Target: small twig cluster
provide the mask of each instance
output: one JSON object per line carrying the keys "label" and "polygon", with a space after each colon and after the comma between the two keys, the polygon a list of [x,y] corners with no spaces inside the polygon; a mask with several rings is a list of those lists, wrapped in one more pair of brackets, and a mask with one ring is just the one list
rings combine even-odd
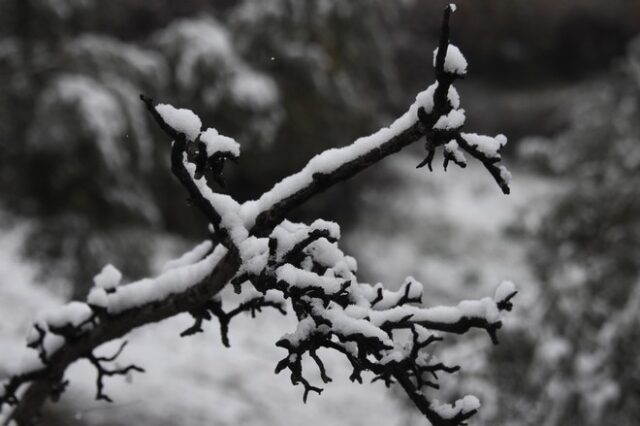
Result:
{"label": "small twig cluster", "polygon": [[[418,164],[417,168],[427,166],[431,172],[436,148],[442,145],[444,161],[443,166],[446,172],[449,163],[451,162],[464,169],[467,165],[463,151],[480,161],[494,178],[504,193],[508,195],[510,191],[509,184],[511,176],[505,167],[497,164],[502,160],[498,150],[506,143],[506,139],[501,134],[494,138],[461,132],[465,119],[464,110],[459,108],[460,102],[458,94],[453,85],[456,80],[465,76],[467,64],[457,47],[449,44],[449,19],[453,8],[447,7],[445,11],[441,32],[439,47],[434,53],[434,61],[437,83],[434,89],[433,102],[433,111],[429,112],[423,107],[418,108],[418,118],[425,128],[425,146],[427,154],[424,160]],[[438,118],[434,124],[433,117]]]}
{"label": "small twig cluster", "polygon": [[[45,316],[33,325],[31,334],[28,339],[27,346],[37,351],[39,366],[29,367],[25,373],[12,376],[4,385],[4,389],[0,397],[0,411],[6,405],[13,406],[19,403],[18,391],[23,384],[40,379],[48,379],[52,384],[49,395],[53,401],[57,401],[66,388],[69,382],[62,377],[52,374],[52,364],[51,355],[57,351],[62,342],[73,344],[75,340],[84,335],[89,327],[94,326],[104,317],[105,313],[101,307],[82,304],[75,302],[66,306],[73,308],[80,307],[84,308],[79,315],[86,319],[61,321]],[[128,343],[124,341],[114,355],[107,357],[97,356],[90,352],[83,354],[80,359],[84,358],[95,367],[97,376],[96,381],[97,388],[96,399],[112,402],[111,398],[104,393],[104,378],[108,376],[127,375],[132,371],[144,372],[144,368],[134,365],[123,367],[109,368],[106,364],[115,361]]]}
{"label": "small twig cluster", "polygon": [[104,393],[104,378],[107,377],[120,375],[125,376],[129,375],[131,371],[142,372],[146,372],[143,368],[133,364],[125,367],[108,368],[105,364],[115,361],[117,357],[121,354],[128,342],[124,341],[116,352],[112,356],[106,357],[101,357],[97,356],[92,353],[88,354],[86,358],[95,368],[97,372],[96,385],[97,391],[96,396],[96,400],[103,400],[109,402],[114,402],[109,396]]}
{"label": "small twig cluster", "polygon": [[181,338],[203,332],[202,325],[203,321],[210,321],[214,315],[218,319],[220,326],[222,343],[227,347],[230,347],[229,336],[229,324],[234,317],[247,311],[253,319],[264,308],[270,307],[276,309],[285,316],[286,310],[282,304],[277,302],[267,300],[261,296],[256,296],[240,304],[230,311],[224,311],[221,300],[212,300],[207,303],[201,308],[190,312],[194,319],[194,324],[180,334]]}
{"label": "small twig cluster", "polygon": [[[356,281],[355,260],[346,255],[336,246],[340,231],[332,224],[317,220],[310,226],[286,222],[276,228],[269,237],[254,241],[254,256],[246,261],[253,264],[252,272],[241,271],[234,280],[241,293],[246,292],[249,298],[230,312],[236,314],[253,306],[272,306],[284,313],[284,303],[287,298],[299,322],[295,332],[284,336],[275,344],[289,352],[276,366],[276,373],[289,369],[292,383],[303,385],[305,402],[310,392],[321,393],[323,389],[314,385],[303,375],[303,360],[306,355],[317,364],[322,382],[329,383],[331,379],[318,353],[320,349],[336,350],[346,357],[353,369],[350,379],[362,383],[362,372],[373,372],[373,381],[381,380],[388,386],[396,382],[400,384],[423,414],[435,425],[461,425],[478,410],[473,400],[463,400],[456,409],[445,410],[428,399],[425,392],[427,388],[438,389],[439,373],[452,374],[461,368],[447,365],[429,351],[432,344],[442,340],[441,332],[462,334],[473,328],[483,328],[497,344],[496,332],[502,326],[497,312],[512,309],[511,300],[517,293],[507,284],[497,291],[495,298],[463,302],[455,307],[420,308],[412,305],[421,303],[422,285],[410,277],[396,292],[384,290],[381,285],[373,286]],[[187,331],[200,330],[201,321],[215,315],[219,318],[224,345],[228,345],[229,314],[225,314],[219,301],[213,301],[206,315],[197,315],[195,325]]]}

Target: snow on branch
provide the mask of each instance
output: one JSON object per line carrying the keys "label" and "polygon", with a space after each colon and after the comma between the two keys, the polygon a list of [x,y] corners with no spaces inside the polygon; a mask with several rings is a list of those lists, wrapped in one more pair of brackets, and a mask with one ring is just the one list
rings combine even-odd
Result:
{"label": "snow on branch", "polygon": [[166,104],[155,105],[152,99],[142,95],[140,97],[150,113],[163,131],[173,140],[171,152],[171,170],[189,193],[189,201],[201,211],[214,228],[216,235],[226,248],[237,253],[239,243],[248,237],[248,231],[241,222],[239,214],[240,205],[230,196],[214,192],[209,183],[210,178],[224,188],[223,169],[227,160],[236,161],[240,154],[239,144],[230,138],[219,134],[216,130],[211,128],[201,133],[201,121],[192,111],[184,109],[178,109]]}
{"label": "snow on branch", "polygon": [[449,20],[451,12],[455,12],[455,5],[450,5],[445,10],[439,46],[434,52],[434,57],[433,61],[436,72],[437,83],[435,83],[432,108],[420,107],[418,111],[418,116],[425,129],[425,147],[427,151],[427,157],[416,167],[420,168],[426,166],[431,170],[436,148],[443,145],[444,169],[452,162],[462,168],[466,167],[467,163],[464,154],[466,152],[481,162],[496,181],[503,193],[509,194],[511,175],[505,166],[496,164],[502,159],[498,151],[506,144],[507,140],[504,135],[498,135],[494,137],[461,132],[466,118],[464,110],[460,108],[460,99],[458,93],[453,84],[458,78],[463,78],[467,72],[467,62],[459,48],[449,42]]}
{"label": "snow on branch", "polygon": [[[397,291],[386,290],[381,284],[371,285],[357,280],[357,261],[339,249],[340,226],[320,219],[309,225],[292,223],[285,219],[288,213],[314,196],[424,137],[428,156],[419,166],[431,165],[437,147],[443,147],[445,169],[450,161],[465,168],[467,154],[483,163],[505,194],[509,192],[510,173],[500,163],[500,150],[506,143],[504,136],[491,137],[461,132],[466,117],[453,82],[467,73],[467,63],[459,50],[449,43],[449,19],[454,7],[450,5],[445,11],[439,47],[434,54],[436,82],[417,96],[414,105],[390,126],[342,148],[328,150],[311,159],[301,171],[282,180],[256,200],[241,203],[213,188],[224,188],[223,170],[227,160],[238,161],[240,144],[212,128],[202,131],[202,122],[193,111],[157,103],[142,94],[141,99],[154,120],[171,140],[171,170],[187,192],[190,200],[212,225],[213,236],[179,258],[168,263],[159,276],[124,284],[119,270],[108,264],[95,278],[86,302],[75,301],[42,316],[34,324],[28,337],[28,346],[34,349],[33,358],[3,383],[0,392],[0,417],[30,425],[49,396],[56,401],[67,385],[64,375],[68,365],[86,358],[97,370],[97,399],[111,401],[104,391],[106,377],[145,371],[137,365],[113,368],[108,365],[120,356],[125,344],[111,357],[94,355],[101,344],[124,337],[132,329],[189,311],[195,323],[180,335],[188,336],[202,331],[203,321],[218,319],[224,346],[229,346],[229,324],[235,316],[247,312],[253,315],[268,307],[284,313],[293,312],[298,320],[297,328],[275,343],[288,353],[276,366],[276,372],[289,371],[292,383],[302,385],[304,401],[312,391],[319,394],[322,389],[306,380],[302,360],[309,357],[318,367],[324,384],[331,380],[319,352],[333,349],[343,355],[353,368],[350,380],[362,382],[364,372],[387,384],[398,383],[417,407],[433,425],[463,425],[481,405],[475,396],[467,396],[451,404],[441,404],[429,394],[438,389],[439,374],[453,374],[461,368],[438,359],[433,349],[445,334],[463,334],[473,329],[484,330],[495,344],[503,312],[511,310],[516,290],[511,282],[500,284],[493,297],[461,302],[455,306],[422,307],[423,284],[409,277]],[[232,306],[218,294],[229,283],[239,295]]]}
{"label": "snow on branch", "polygon": [[[319,349],[339,351],[354,368],[350,380],[362,382],[362,373],[373,373],[373,380],[383,380],[387,386],[399,382],[420,411],[435,425],[460,425],[478,410],[479,403],[475,397],[469,396],[453,404],[440,404],[427,398],[426,388],[438,389],[438,375],[456,373],[461,367],[445,365],[432,351],[432,344],[443,339],[439,333],[463,334],[473,328],[485,330],[496,344],[496,331],[501,327],[500,312],[511,310],[511,300],[517,292],[511,282],[504,282],[496,290],[494,297],[460,302],[457,306],[425,308],[419,306],[424,285],[409,277],[397,292],[385,290],[379,285],[374,286],[357,282],[355,261],[340,250],[337,243],[338,225],[325,223],[324,230],[332,229],[333,233],[320,234],[317,224],[307,226],[284,221],[266,238],[255,238],[250,251],[257,260],[250,272],[240,272],[237,279],[241,295],[257,306],[271,306],[283,311],[287,299],[299,322],[296,330],[283,336],[276,344],[288,352],[276,367],[276,373],[288,369],[293,385],[303,385],[303,401],[312,392],[321,394],[322,388],[309,382],[303,374],[303,359],[307,357],[317,364],[323,383],[332,381],[318,353]],[[195,316],[194,329],[200,329],[201,322],[215,316],[219,317],[224,345],[228,345],[229,315],[225,314],[219,301],[215,301],[205,315]],[[248,302],[242,302],[231,313],[246,309]]]}

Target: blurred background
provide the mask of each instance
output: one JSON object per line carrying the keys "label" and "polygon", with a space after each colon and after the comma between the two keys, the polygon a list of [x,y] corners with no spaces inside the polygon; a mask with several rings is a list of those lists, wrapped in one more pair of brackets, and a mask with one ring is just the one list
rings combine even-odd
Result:
{"label": "blurred background", "polygon": [[[130,281],[157,272],[164,262],[203,238],[206,227],[169,171],[169,143],[148,118],[137,94],[194,110],[205,123],[239,140],[243,152],[239,166],[229,167],[227,191],[242,201],[256,197],[325,148],[344,145],[393,121],[434,78],[431,63],[445,1],[367,0],[0,0],[0,377],[6,376],[25,350],[23,337],[37,311],[84,296],[102,265],[113,262]],[[495,348],[482,333],[450,339],[437,350],[440,357],[463,366],[457,376],[442,379],[441,401],[472,392],[484,405],[472,425],[640,425],[640,106],[640,18],[640,3],[628,0],[458,0],[451,40],[463,50],[470,64],[468,78],[457,85],[467,114],[466,131],[509,136],[505,162],[514,174],[512,195],[504,197],[487,172],[475,165],[465,170],[415,170],[423,154],[420,143],[314,200],[292,215],[291,220],[331,219],[342,224],[346,249],[359,260],[360,280],[397,287],[408,274],[425,283],[425,304],[429,305],[488,295],[501,279],[514,279],[521,293]],[[350,385],[346,361],[327,355],[333,382],[322,395],[302,405],[302,391],[272,371],[283,352],[273,346],[280,335],[293,329],[293,319],[265,313],[264,320],[239,319],[231,331],[231,350],[221,347],[215,323],[204,334],[183,340],[177,336],[190,320],[183,316],[134,332],[123,360],[143,365],[148,373],[106,383],[114,404],[94,403],[94,372],[81,361],[69,371],[71,386],[60,402],[47,408],[46,425],[287,425],[425,425],[400,391],[377,384]]]}

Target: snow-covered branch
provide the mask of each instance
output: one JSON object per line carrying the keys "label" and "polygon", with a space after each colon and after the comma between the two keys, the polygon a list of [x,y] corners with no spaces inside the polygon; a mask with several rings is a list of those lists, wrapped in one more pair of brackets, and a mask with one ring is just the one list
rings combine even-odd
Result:
{"label": "snow-covered branch", "polygon": [[467,167],[465,152],[480,161],[487,169],[505,194],[510,194],[509,184],[512,176],[505,166],[497,165],[501,158],[499,151],[506,144],[507,140],[505,136],[500,134],[494,137],[465,133],[461,132],[466,119],[465,110],[460,108],[460,97],[453,84],[456,80],[465,76],[467,72],[467,61],[457,47],[449,42],[449,18],[455,7],[446,7],[441,33],[439,47],[434,51],[433,60],[436,72],[437,82],[430,88],[433,93],[433,104],[421,106],[418,110],[418,116],[421,122],[427,130],[425,134],[427,157],[416,167],[420,168],[426,165],[431,170],[436,148],[443,145],[444,169],[452,162],[462,168]]}
{"label": "snow-covered branch", "polygon": [[[293,384],[303,384],[305,401],[310,392],[322,392],[303,376],[302,358],[307,356],[315,362],[325,383],[331,381],[318,351],[331,349],[342,353],[353,368],[352,380],[362,381],[362,373],[369,372],[388,385],[397,381],[424,415],[435,425],[462,425],[479,408],[479,401],[470,395],[452,404],[442,404],[427,396],[427,388],[438,388],[438,373],[455,373],[460,367],[447,365],[433,354],[432,345],[442,339],[439,333],[463,334],[474,328],[483,329],[496,344],[501,312],[510,310],[515,288],[510,282],[501,284],[493,297],[462,302],[455,306],[421,307],[422,284],[409,277],[397,292],[357,281],[357,262],[338,247],[341,232],[337,224],[318,220],[309,225],[291,223],[285,219],[290,211],[322,191],[350,177],[425,136],[428,157],[419,165],[431,165],[436,147],[443,146],[445,169],[449,162],[466,167],[465,152],[482,162],[506,194],[510,173],[501,165],[499,150],[507,140],[502,136],[490,137],[460,132],[466,117],[453,82],[466,73],[467,63],[458,49],[449,42],[450,5],[445,12],[440,43],[434,55],[436,82],[418,96],[407,112],[388,127],[342,148],[328,150],[311,159],[301,171],[282,180],[258,199],[240,204],[229,195],[214,190],[213,182],[224,188],[223,168],[226,161],[239,159],[240,144],[210,128],[203,131],[201,119],[189,110],[156,103],[146,96],[140,96],[154,120],[172,141],[171,170],[187,191],[190,199],[213,227],[213,236],[168,265],[160,275],[121,285],[121,273],[109,264],[95,278],[95,283],[85,302],[73,302],[43,316],[34,324],[27,343],[34,349],[33,359],[6,381],[0,394],[0,416],[30,425],[48,396],[56,399],[66,387],[64,375],[68,365],[86,358],[97,370],[97,399],[110,400],[103,390],[105,377],[143,370],[134,364],[121,369],[106,366],[120,355],[124,345],[111,357],[98,357],[93,353],[104,343],[124,337],[132,329],[188,311],[194,318],[194,325],[181,333],[183,337],[202,331],[202,323],[215,317],[219,320],[224,344],[229,346],[229,322],[243,311],[254,314],[267,307],[296,314],[298,327],[275,343],[288,352],[276,367],[276,371],[289,370]],[[228,284],[233,284],[241,300],[229,310],[218,293]]]}
{"label": "snow-covered branch", "polygon": [[172,140],[171,159],[171,170],[189,193],[189,200],[202,212],[213,227],[218,238],[227,249],[237,253],[239,243],[248,236],[248,231],[240,222],[238,212],[240,205],[228,195],[214,192],[209,184],[210,179],[224,187],[223,170],[226,160],[236,161],[240,154],[239,144],[229,137],[220,134],[213,127],[201,132],[202,123],[199,117],[188,109],[177,109],[168,104],[154,105],[153,100],[141,94],[140,97],[159,126]]}
{"label": "snow-covered branch", "polygon": [[[435,425],[459,425],[474,413],[478,405],[476,399],[467,398],[447,409],[427,397],[426,388],[438,388],[438,373],[455,373],[461,367],[446,365],[435,356],[430,345],[443,339],[437,332],[462,334],[473,328],[484,329],[497,344],[496,331],[501,327],[500,312],[512,309],[511,300],[516,293],[513,283],[505,282],[498,287],[493,297],[460,302],[457,306],[425,308],[415,305],[421,302],[423,285],[409,277],[397,292],[384,290],[382,286],[357,282],[355,260],[338,249],[339,230],[336,225],[321,221],[308,226],[283,221],[268,238],[254,238],[247,249],[252,257],[243,258],[243,264],[251,264],[250,272],[238,275],[245,281],[240,288],[240,294],[256,302],[256,289],[263,294],[263,302],[282,307],[287,299],[299,322],[295,331],[283,336],[276,344],[289,352],[276,366],[276,373],[288,369],[293,384],[301,384],[304,389],[303,400],[307,399],[309,392],[321,393],[323,389],[310,383],[303,375],[303,360],[306,355],[316,363],[325,384],[331,380],[318,353],[320,349],[336,350],[344,355],[353,367],[352,380],[362,382],[362,372],[374,373],[374,380],[382,380],[388,386],[397,381],[424,415]],[[221,317],[222,338],[227,340],[228,321]]]}

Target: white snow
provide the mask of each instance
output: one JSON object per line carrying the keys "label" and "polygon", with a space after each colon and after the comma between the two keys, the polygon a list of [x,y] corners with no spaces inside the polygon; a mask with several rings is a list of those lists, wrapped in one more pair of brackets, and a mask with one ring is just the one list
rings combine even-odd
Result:
{"label": "white snow", "polygon": [[387,334],[370,321],[363,319],[353,318],[346,314],[343,308],[335,303],[331,302],[327,309],[318,304],[314,305],[313,314],[328,320],[332,323],[331,329],[335,332],[346,337],[357,334],[361,334],[370,338],[374,338],[378,340],[388,347],[394,347],[393,342]]}
{"label": "white snow", "polygon": [[103,289],[108,290],[113,289],[119,285],[122,278],[121,272],[111,264],[106,264],[108,265],[104,266],[100,273],[96,275],[93,279],[95,286]]}
{"label": "white snow", "polygon": [[335,275],[347,279],[352,279],[356,270],[354,262],[351,262],[353,259],[343,253],[339,248],[337,243],[332,243],[324,238],[322,238],[312,243],[303,251],[309,255],[308,259],[312,259],[319,264],[329,268],[333,271]]}
{"label": "white snow", "polygon": [[240,156],[240,145],[232,138],[222,135],[214,128],[209,128],[200,134],[200,140],[205,144],[208,158],[217,152],[228,153],[237,158]]}
{"label": "white snow", "polygon": [[[122,276],[112,265],[107,265],[94,279],[96,286],[90,290],[87,300],[88,304],[105,308],[110,313],[118,313],[130,308],[166,298],[171,294],[183,291],[202,280],[207,274],[211,272],[217,263],[226,253],[226,249],[219,245],[212,253],[212,241],[204,241],[185,253],[177,259],[166,262],[161,275],[155,278],[148,278],[123,286],[117,287]],[[90,309],[87,305],[82,303],[81,306],[83,310]],[[116,289],[115,293],[106,293],[112,289]],[[76,305],[77,311],[81,308]]]}
{"label": "white snow", "polygon": [[466,118],[464,109],[453,109],[446,115],[440,116],[436,122],[433,127],[434,129],[447,130],[452,130],[457,129],[463,126]]}
{"label": "white snow", "polygon": [[293,347],[297,347],[314,332],[317,331],[315,322],[310,316],[299,321],[297,325],[296,329],[293,333],[289,333],[282,336],[282,339],[289,341]]}
{"label": "white snow", "polygon": [[106,308],[108,304],[108,300],[107,293],[103,288],[93,287],[89,292],[87,298],[87,304],[99,307]]}
{"label": "white snow", "polygon": [[129,309],[156,301],[165,299],[171,295],[183,292],[201,281],[210,273],[227,252],[227,249],[219,244],[212,253],[196,263],[170,269],[155,278],[147,278],[119,287],[115,293],[105,295],[107,299],[106,307],[109,314],[117,314]]}
{"label": "white snow", "polygon": [[507,144],[507,139],[504,135],[500,134],[494,137],[487,136],[474,133],[461,133],[461,136],[472,146],[476,147],[481,152],[490,158],[500,159],[499,150]]}
{"label": "white snow", "polygon": [[[466,74],[468,65],[466,60],[464,56],[458,47],[450,43],[447,48],[444,67],[445,72],[457,75],[462,76]],[[433,55],[433,66],[436,67],[436,62],[437,54],[439,49],[435,48]]]}
{"label": "white snow", "polygon": [[517,291],[514,283],[510,281],[503,281],[496,289],[494,296],[494,301],[498,302],[502,301],[512,294]]}
{"label": "white snow", "polygon": [[191,110],[182,108],[178,109],[171,105],[167,104],[156,104],[156,109],[165,122],[174,129],[179,132],[184,133],[188,140],[194,141],[200,132],[202,125],[200,118],[194,113]]}
{"label": "white snow", "polygon": [[[319,219],[308,225],[296,223],[284,220],[280,225],[276,226],[269,237],[277,241],[277,258],[280,259],[296,245],[305,239],[314,231],[326,231],[331,238],[340,239],[340,227],[336,223]],[[343,260],[344,256],[337,246],[322,238],[307,246],[305,253],[319,256],[318,261],[329,267],[334,266],[336,262]]]}
{"label": "white snow", "polygon": [[501,165],[499,167],[498,165],[499,172],[502,179],[507,185],[509,185],[512,179],[512,174],[505,166]]}
{"label": "white snow", "polygon": [[251,236],[245,240],[238,246],[242,263],[240,273],[250,273],[258,276],[267,265],[269,252],[268,245],[268,239],[264,238],[256,238],[255,236]]}
{"label": "white snow", "polygon": [[452,154],[456,161],[460,163],[466,164],[466,158],[463,151],[459,148],[457,141],[453,140],[450,141],[444,145],[444,149],[449,153]]}
{"label": "white snow", "polygon": [[316,219],[309,227],[310,231],[320,230],[324,231],[328,231],[330,237],[336,239],[340,239],[341,234],[340,231],[340,226],[335,222],[325,220],[321,219]]}
{"label": "white snow", "polygon": [[430,408],[440,415],[443,419],[450,419],[461,413],[468,413],[472,411],[480,409],[480,402],[476,396],[468,395],[450,404],[441,404],[437,401],[433,402]]}
{"label": "white snow", "polygon": [[276,275],[277,279],[287,282],[292,287],[297,287],[303,289],[313,287],[322,289],[329,294],[337,293],[340,289],[340,285],[343,280],[328,276],[321,276],[313,272],[299,269],[290,264],[286,264],[279,267],[276,271]]}
{"label": "white snow", "polygon": [[457,90],[454,86],[455,85],[450,85],[448,92],[448,99],[453,109],[458,109],[460,106],[460,96]]}
{"label": "white snow", "polygon": [[285,220],[273,229],[269,237],[277,241],[277,246],[278,255],[281,256],[292,248],[299,242],[308,236],[308,228],[305,224],[291,222],[287,220]]}
{"label": "white snow", "polygon": [[183,159],[183,163],[191,178],[197,187],[200,193],[211,205],[220,217],[220,226],[227,230],[229,236],[235,245],[238,246],[249,236],[248,230],[244,227],[239,214],[240,206],[233,198],[225,194],[214,193],[209,186],[205,177],[195,178],[196,169],[196,165],[189,162],[185,153]]}
{"label": "white snow", "polygon": [[213,247],[211,240],[207,240],[197,245],[191,250],[185,253],[178,258],[168,261],[163,267],[163,272],[180,267],[192,264],[202,259],[205,255],[209,253]]}
{"label": "white snow", "polygon": [[[38,322],[41,326],[44,325],[56,328],[61,328],[67,325],[76,327],[89,319],[92,314],[92,309],[86,304],[81,302],[73,301],[67,304],[46,312]],[[46,330],[50,327],[42,327]]]}
{"label": "white snow", "polygon": [[397,307],[382,311],[376,311],[372,310],[369,315],[372,323],[377,326],[381,326],[386,322],[396,322],[410,315],[412,321],[419,322],[429,322],[449,324],[455,323],[464,318],[478,318],[485,319],[489,322],[496,322],[499,318],[499,312],[495,302],[492,298],[486,297],[479,300],[468,300],[460,302],[457,306],[437,306],[429,308],[423,308],[407,305]]}

